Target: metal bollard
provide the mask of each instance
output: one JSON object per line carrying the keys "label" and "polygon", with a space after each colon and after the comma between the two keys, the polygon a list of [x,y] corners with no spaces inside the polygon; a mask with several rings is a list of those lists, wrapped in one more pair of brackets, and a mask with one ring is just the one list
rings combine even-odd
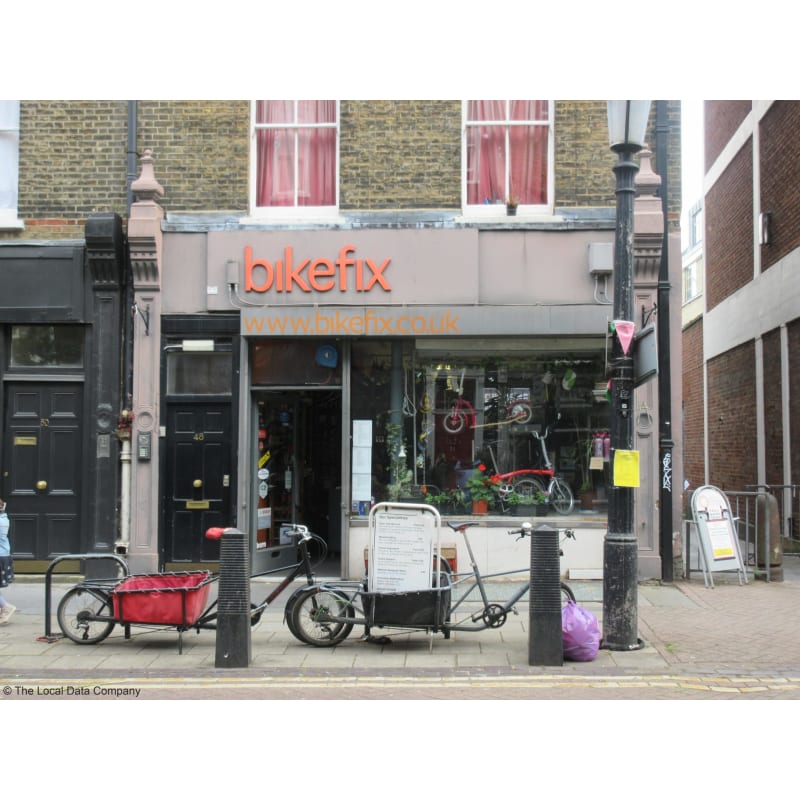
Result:
{"label": "metal bollard", "polygon": [[233,668],[249,666],[251,656],[250,573],[248,544],[246,535],[235,528],[226,528],[220,538],[220,573],[218,595],[215,666]]}
{"label": "metal bollard", "polygon": [[558,535],[558,530],[543,523],[535,528],[531,537],[531,554],[529,618],[529,665],[563,666],[563,651],[560,576],[560,557]]}

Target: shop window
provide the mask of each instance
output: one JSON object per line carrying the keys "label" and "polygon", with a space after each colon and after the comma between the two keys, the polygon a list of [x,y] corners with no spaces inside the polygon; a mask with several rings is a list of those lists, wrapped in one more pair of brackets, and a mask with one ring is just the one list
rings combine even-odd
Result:
{"label": "shop window", "polygon": [[[397,353],[392,354],[392,343],[360,341],[353,344],[351,417],[354,422],[370,420],[372,433],[371,466],[372,494],[369,502],[438,496],[467,499],[465,492],[469,478],[479,469],[490,475],[545,466],[539,437],[547,431],[546,452],[557,472],[571,485],[576,495],[588,483],[603,496],[606,470],[591,461],[592,445],[598,434],[609,429],[609,407],[605,393],[605,354],[602,343],[579,352],[542,351],[540,342],[532,341],[528,352],[518,340],[479,345],[473,350],[458,346],[453,349],[414,349],[410,342],[403,345],[401,374],[392,365],[398,363]],[[494,512],[502,513],[504,509],[497,503]],[[353,504],[359,514],[365,506]],[[445,510],[456,510],[449,502]]]}
{"label": "shop window", "polygon": [[524,212],[546,213],[552,204],[551,194],[552,172],[552,102],[545,100],[469,100],[465,106],[465,191],[466,205],[470,214],[497,214],[499,206],[504,214],[506,204],[510,198]]}
{"label": "shop window", "polygon": [[251,378],[253,385],[264,386],[289,386],[298,387],[331,385],[336,386],[341,385],[341,366],[338,346],[333,343],[321,343],[315,339],[306,341],[263,340],[254,342],[251,349]]}
{"label": "shop window", "polygon": [[166,365],[167,393],[171,395],[230,395],[232,390],[232,354],[228,352],[206,352],[200,353],[168,352]]}
{"label": "shop window", "polygon": [[252,206],[254,215],[286,216],[301,211],[304,215],[335,212],[337,204],[338,176],[338,102],[329,100],[258,100],[253,103],[252,154],[253,171]]}
{"label": "shop window", "polygon": [[76,326],[56,325],[12,325],[9,368],[54,368],[77,369],[83,367],[84,337],[84,328]]}

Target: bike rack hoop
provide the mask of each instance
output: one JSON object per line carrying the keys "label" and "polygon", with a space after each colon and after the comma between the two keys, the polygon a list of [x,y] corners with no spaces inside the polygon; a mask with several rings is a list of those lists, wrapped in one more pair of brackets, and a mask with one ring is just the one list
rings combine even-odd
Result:
{"label": "bike rack hoop", "polygon": [[52,642],[58,640],[62,636],[53,636],[51,629],[51,610],[52,606],[51,597],[52,576],[55,566],[64,561],[76,560],[80,561],[87,560],[99,560],[103,559],[116,561],[123,571],[123,578],[129,576],[129,569],[126,561],[117,554],[109,554],[86,553],[82,554],[67,554],[54,558],[48,566],[45,576],[45,635],[38,640]]}

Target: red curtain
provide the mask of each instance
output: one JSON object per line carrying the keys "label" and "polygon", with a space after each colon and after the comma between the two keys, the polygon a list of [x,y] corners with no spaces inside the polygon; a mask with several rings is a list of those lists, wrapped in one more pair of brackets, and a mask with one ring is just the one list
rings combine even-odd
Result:
{"label": "red curtain", "polygon": [[[521,205],[534,205],[547,204],[549,200],[547,183],[549,126],[545,124],[529,124],[535,122],[548,122],[549,102],[545,100],[511,101],[485,101],[469,101],[467,115],[468,122],[486,122],[492,124],[467,126],[467,204],[504,203],[508,197],[514,197]],[[507,124],[515,122],[524,124]]]}
{"label": "red curtain", "polygon": [[260,100],[256,106],[256,124],[268,124],[276,127],[256,128],[257,170],[256,205],[261,206],[335,206],[336,190],[336,101],[280,101]]}

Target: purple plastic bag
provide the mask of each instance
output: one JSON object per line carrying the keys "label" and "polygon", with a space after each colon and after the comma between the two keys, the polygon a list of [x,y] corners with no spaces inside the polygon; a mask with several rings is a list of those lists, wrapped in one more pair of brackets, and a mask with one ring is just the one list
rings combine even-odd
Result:
{"label": "purple plastic bag", "polygon": [[562,629],[563,655],[565,659],[575,661],[593,661],[599,651],[600,635],[598,619],[590,612],[571,600],[562,609]]}

